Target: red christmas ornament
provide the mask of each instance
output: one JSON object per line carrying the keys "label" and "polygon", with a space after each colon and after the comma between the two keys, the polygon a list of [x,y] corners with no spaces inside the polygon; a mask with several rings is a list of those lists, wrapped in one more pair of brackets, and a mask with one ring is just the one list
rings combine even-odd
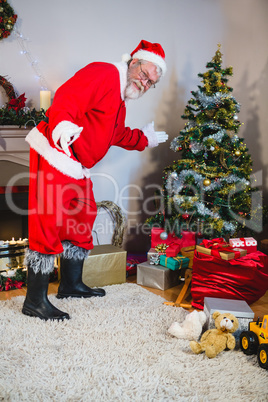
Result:
{"label": "red christmas ornament", "polygon": [[190,215],[186,213],[182,215],[182,217],[185,221],[186,220],[188,219]]}

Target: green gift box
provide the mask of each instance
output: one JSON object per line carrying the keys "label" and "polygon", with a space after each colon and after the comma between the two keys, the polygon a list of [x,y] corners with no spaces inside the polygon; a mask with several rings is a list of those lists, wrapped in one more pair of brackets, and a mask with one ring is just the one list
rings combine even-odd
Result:
{"label": "green gift box", "polygon": [[189,264],[190,259],[181,255],[177,255],[176,257],[166,257],[166,255],[160,255],[160,265],[164,266],[172,270],[178,270],[182,268],[187,268]]}

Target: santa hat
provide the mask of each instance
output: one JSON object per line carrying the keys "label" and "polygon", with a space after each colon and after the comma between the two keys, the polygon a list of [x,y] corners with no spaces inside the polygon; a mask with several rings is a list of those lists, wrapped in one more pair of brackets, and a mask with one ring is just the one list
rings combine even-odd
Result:
{"label": "santa hat", "polygon": [[166,71],[165,53],[161,45],[157,43],[153,43],[143,40],[141,40],[141,41],[134,51],[129,55],[130,54],[125,54],[122,56],[122,60],[126,62],[127,62],[132,59],[141,59],[146,61],[151,62],[160,67],[163,75],[167,72]]}

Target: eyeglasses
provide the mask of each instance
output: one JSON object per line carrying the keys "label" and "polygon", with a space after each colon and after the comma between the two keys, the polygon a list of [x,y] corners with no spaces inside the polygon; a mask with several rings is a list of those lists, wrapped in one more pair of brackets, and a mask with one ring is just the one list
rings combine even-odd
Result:
{"label": "eyeglasses", "polygon": [[142,70],[141,63],[140,66],[140,70],[141,70],[139,74],[140,77],[142,81],[147,81],[146,84],[147,87],[150,88],[155,88],[156,84],[156,82],[154,82],[150,79],[149,78],[147,74]]}

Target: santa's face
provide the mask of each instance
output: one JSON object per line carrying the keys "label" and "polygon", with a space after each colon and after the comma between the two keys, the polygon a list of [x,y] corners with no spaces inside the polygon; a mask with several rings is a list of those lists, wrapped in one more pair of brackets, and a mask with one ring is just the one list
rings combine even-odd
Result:
{"label": "santa's face", "polygon": [[127,76],[127,84],[125,94],[126,99],[137,99],[140,97],[159,81],[159,77],[156,66],[153,63],[149,62],[142,64],[137,59],[133,59],[130,64],[128,69]]}

